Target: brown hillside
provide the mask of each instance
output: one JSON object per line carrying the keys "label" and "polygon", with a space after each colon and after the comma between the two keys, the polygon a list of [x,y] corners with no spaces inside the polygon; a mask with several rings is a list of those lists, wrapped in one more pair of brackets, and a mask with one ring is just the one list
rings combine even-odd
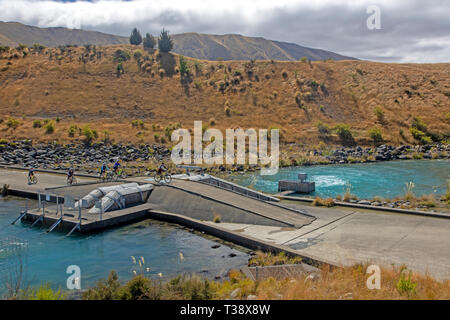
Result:
{"label": "brown hillside", "polygon": [[[186,128],[193,128],[193,120],[203,120],[204,124],[221,129],[238,127],[247,128],[282,128],[282,142],[312,145],[323,140],[327,143],[340,143],[334,133],[319,135],[317,124],[319,120],[332,127],[339,123],[348,123],[358,144],[369,144],[368,128],[379,127],[386,142],[397,144],[414,142],[409,130],[414,116],[420,116],[432,132],[450,133],[450,64],[390,64],[356,61],[291,62],[265,61],[238,61],[214,62],[187,58],[190,76],[181,76],[179,71],[179,56],[170,54],[147,53],[137,47],[118,45],[103,47],[87,53],[84,47],[60,49],[28,50],[3,52],[0,61],[0,118],[4,120],[0,125],[0,138],[13,139],[30,138],[41,141],[57,140],[66,142],[83,138],[77,132],[70,138],[67,130],[72,123],[80,127],[87,124],[98,132],[98,140],[106,135],[116,141],[151,142],[164,136],[164,128],[177,123]],[[118,62],[113,62],[113,54],[119,49],[129,52],[131,59],[123,63],[124,72],[119,78],[116,73]],[[33,121],[51,119],[55,127],[54,133],[45,133],[44,121],[40,127]],[[378,121],[375,111],[378,105],[384,113],[384,121]],[[131,120],[142,119],[144,127],[137,123],[132,127]],[[132,56],[139,50],[143,56],[137,60]],[[8,120],[9,116],[19,121],[18,125]],[[60,122],[54,121],[59,116]]]}

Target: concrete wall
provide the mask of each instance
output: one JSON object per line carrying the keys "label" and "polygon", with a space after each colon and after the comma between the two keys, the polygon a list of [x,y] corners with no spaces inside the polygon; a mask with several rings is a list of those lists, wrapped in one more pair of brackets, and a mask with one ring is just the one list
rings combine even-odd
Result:
{"label": "concrete wall", "polygon": [[276,226],[285,227],[290,225],[283,222],[270,219],[250,212],[240,208],[235,207],[185,191],[167,186],[156,186],[150,196],[148,202],[155,205],[162,210],[183,215],[200,220],[205,220],[212,221],[216,215],[220,215],[222,222],[264,225],[271,226]]}
{"label": "concrete wall", "polygon": [[331,267],[339,267],[339,265],[330,262],[323,259],[319,259],[311,255],[307,255],[301,254],[287,246],[274,244],[275,243],[268,242],[245,235],[220,227],[220,223],[216,224],[207,223],[181,215],[157,210],[150,210],[148,217],[154,219],[179,224],[201,231],[227,241],[255,250],[260,250],[266,252],[271,252],[276,254],[283,252],[289,256],[296,256],[301,257],[303,262],[312,266],[317,266],[319,267],[325,264]]}
{"label": "concrete wall", "polygon": [[200,180],[201,183],[205,183],[234,192],[264,201],[268,201],[279,202],[279,199],[275,197],[241,186],[222,179],[216,177],[210,176],[210,178]]}

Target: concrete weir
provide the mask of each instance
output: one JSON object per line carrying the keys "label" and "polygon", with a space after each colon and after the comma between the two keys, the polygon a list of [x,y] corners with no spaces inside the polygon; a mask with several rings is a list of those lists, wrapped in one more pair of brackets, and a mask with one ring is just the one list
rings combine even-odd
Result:
{"label": "concrete weir", "polygon": [[[57,228],[70,230],[78,225],[78,230],[82,232],[91,232],[113,227],[117,225],[148,218],[152,210],[162,211],[184,216],[201,221],[212,221],[216,218],[222,222],[260,225],[265,226],[299,228],[312,222],[315,218],[299,211],[284,207],[276,203],[261,200],[200,182],[176,180],[171,185],[157,184],[151,184],[143,180],[136,179],[125,183],[91,184],[77,186],[49,188],[41,194],[41,198],[46,198],[50,201],[42,201],[42,205],[39,209],[29,210],[22,220],[39,223],[43,225],[53,227],[57,222]],[[63,205],[70,197],[76,201],[72,207],[67,203]]]}

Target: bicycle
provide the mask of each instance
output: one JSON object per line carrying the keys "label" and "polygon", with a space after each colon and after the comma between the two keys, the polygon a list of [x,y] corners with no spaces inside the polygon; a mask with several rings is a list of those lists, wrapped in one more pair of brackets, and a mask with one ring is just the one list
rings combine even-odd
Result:
{"label": "bicycle", "polygon": [[28,182],[28,184],[37,184],[38,180],[38,178],[34,175],[32,176],[28,176],[27,180]]}
{"label": "bicycle", "polygon": [[119,169],[115,172],[113,172],[113,177],[115,181],[120,180],[118,179],[123,179],[127,178],[127,176],[126,172],[122,169]]}
{"label": "bicycle", "polygon": [[106,171],[102,173],[99,173],[99,182],[103,182],[108,181],[108,180],[110,177],[110,176],[109,172],[106,172]]}
{"label": "bicycle", "polygon": [[77,184],[77,180],[75,176],[71,176],[73,177],[67,177],[67,185],[70,185]]}
{"label": "bicycle", "polygon": [[154,181],[157,183],[160,183],[162,179],[165,183],[170,184],[172,180],[172,176],[167,172],[163,173],[160,173],[162,174],[156,173],[154,177]]}

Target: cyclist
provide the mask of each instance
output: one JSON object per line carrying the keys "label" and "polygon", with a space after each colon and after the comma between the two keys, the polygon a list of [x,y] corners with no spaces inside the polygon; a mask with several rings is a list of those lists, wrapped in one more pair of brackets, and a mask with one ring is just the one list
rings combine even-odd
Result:
{"label": "cyclist", "polygon": [[74,183],[73,182],[74,176],[74,172],[73,168],[70,168],[67,174],[67,179],[70,184]]}
{"label": "cyclist", "polygon": [[118,172],[119,167],[121,167],[120,161],[118,158],[113,167],[113,171],[116,175]]}
{"label": "cyclist", "polygon": [[107,171],[109,170],[108,165],[107,167],[106,163],[103,163],[100,169],[100,176],[103,177],[103,176],[106,172]]}
{"label": "cyclist", "polygon": [[158,175],[161,175],[168,170],[165,166],[164,162],[162,162],[157,171]]}
{"label": "cyclist", "polygon": [[32,167],[31,167],[28,172],[28,177],[29,181],[33,181],[33,179],[35,176],[34,170],[36,170]]}

